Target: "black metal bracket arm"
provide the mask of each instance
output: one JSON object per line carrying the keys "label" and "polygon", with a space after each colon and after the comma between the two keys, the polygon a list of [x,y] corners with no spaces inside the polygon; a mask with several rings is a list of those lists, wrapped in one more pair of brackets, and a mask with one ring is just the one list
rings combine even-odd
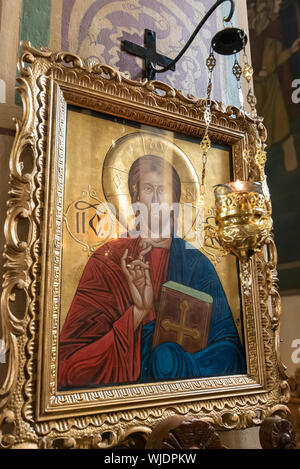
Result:
{"label": "black metal bracket arm", "polygon": [[145,29],[145,47],[140,46],[132,42],[125,40],[123,41],[123,45],[124,51],[141,58],[145,59],[145,68],[146,78],[149,80],[155,80],[155,71],[152,65],[159,65],[175,71],[175,65],[170,64],[173,60],[163,55],[156,52],[156,34],[153,30]]}
{"label": "black metal bracket arm", "polygon": [[[229,23],[234,15],[235,9],[235,4],[234,0],[217,0],[203,18],[191,36],[186,44],[179,53],[173,60],[163,55],[156,52],[156,32],[146,29],[145,32],[145,48],[126,40],[123,43],[124,51],[136,56],[141,57],[145,60],[145,77],[149,80],[155,79],[156,73],[163,73],[169,70],[175,70],[175,65],[184,54],[195,38],[200,30],[212,14],[220,5],[226,1],[230,2],[231,6],[229,16],[223,19],[224,23]],[[212,40],[211,47],[218,53],[224,55],[231,55],[239,52],[247,43],[248,39],[246,33],[242,30],[232,27],[228,27],[217,33]],[[160,69],[155,68],[156,65],[164,67]]]}

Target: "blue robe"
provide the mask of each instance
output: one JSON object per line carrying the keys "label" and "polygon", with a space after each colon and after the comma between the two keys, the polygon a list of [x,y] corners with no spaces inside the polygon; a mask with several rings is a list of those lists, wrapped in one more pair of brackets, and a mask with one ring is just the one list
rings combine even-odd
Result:
{"label": "blue robe", "polygon": [[222,285],[212,264],[205,255],[180,238],[174,237],[172,241],[168,271],[167,280],[171,280],[204,292],[210,294],[213,299],[213,305],[208,344],[206,348],[198,352],[191,354],[184,351],[181,346],[175,343],[167,342],[159,345],[152,352],[152,343],[155,321],[152,321],[143,327],[141,347],[141,372],[139,381],[145,381],[216,376],[242,374],[246,372],[245,355]]}

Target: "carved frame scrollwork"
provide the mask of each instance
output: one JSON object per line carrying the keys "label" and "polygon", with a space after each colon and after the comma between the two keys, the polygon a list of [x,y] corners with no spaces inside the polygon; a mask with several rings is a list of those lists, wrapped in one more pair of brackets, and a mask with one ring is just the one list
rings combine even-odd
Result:
{"label": "carved frame scrollwork", "polygon": [[[137,432],[146,440],[155,424],[170,415],[195,415],[219,429],[238,429],[260,424],[267,416],[278,414],[286,415],[289,391],[283,366],[279,356],[280,299],[277,288],[276,251],[273,238],[269,237],[265,250],[240,266],[240,273],[248,373],[245,375],[113,388],[59,393],[56,384],[58,329],[58,316],[60,230],[63,219],[63,182],[67,103],[189,135],[201,139],[205,130],[204,116],[205,100],[187,96],[159,81],[132,81],[129,76],[106,65],[92,65],[78,56],[62,52],[55,53],[47,49],[36,50],[30,43],[22,43],[23,52],[18,63],[20,73],[19,88],[23,103],[23,120],[16,122],[17,131],[10,159],[10,186],[5,230],[6,242],[4,254],[5,270],[1,302],[2,322],[1,352],[6,361],[0,392],[0,447],[81,448],[109,448],[120,444]],[[213,102],[210,137],[213,142],[231,147],[235,178],[254,180],[262,178],[262,163],[254,156],[265,147],[266,132],[261,119],[244,116],[239,109],[231,106],[226,108],[219,102]],[[25,149],[31,150],[32,170],[26,173],[21,163]],[[26,218],[28,229],[24,239],[20,239],[19,222]],[[18,292],[23,292],[23,307],[19,309],[13,306]],[[46,267],[50,258],[53,263],[53,278],[45,278]],[[242,158],[248,134],[248,159]],[[48,300],[52,305],[51,318],[47,311]],[[50,290],[53,297],[49,300],[46,295]],[[50,211],[55,213],[55,218],[49,216]],[[50,179],[57,184],[50,186]]]}

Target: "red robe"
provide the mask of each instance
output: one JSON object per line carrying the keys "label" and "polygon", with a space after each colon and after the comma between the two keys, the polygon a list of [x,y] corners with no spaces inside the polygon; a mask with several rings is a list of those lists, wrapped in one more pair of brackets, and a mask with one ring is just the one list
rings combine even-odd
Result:
{"label": "red robe", "polygon": [[[143,325],[155,319],[155,307],[151,310],[138,328],[134,332],[133,313],[133,302],[126,278],[121,268],[121,257],[128,248],[127,262],[137,259],[140,251],[139,244],[140,238],[124,238],[108,243],[97,250],[89,260],[85,268],[60,335],[59,358],[59,387],[72,387],[103,384],[115,384],[135,381],[139,379],[141,358],[141,333]],[[153,248],[146,258],[150,263],[150,270],[154,295],[154,304],[158,302],[161,284],[166,281],[170,254],[168,249],[160,248]]]}

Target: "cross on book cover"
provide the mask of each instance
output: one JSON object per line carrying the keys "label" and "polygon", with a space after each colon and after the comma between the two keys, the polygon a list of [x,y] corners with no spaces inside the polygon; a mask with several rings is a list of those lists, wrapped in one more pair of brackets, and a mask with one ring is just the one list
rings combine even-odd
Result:
{"label": "cross on book cover", "polygon": [[152,347],[154,348],[160,344],[166,342],[174,342],[179,344],[183,350],[192,354],[201,350],[207,346],[210,324],[213,299],[209,294],[172,281],[169,281],[163,284],[160,298],[153,341]]}

